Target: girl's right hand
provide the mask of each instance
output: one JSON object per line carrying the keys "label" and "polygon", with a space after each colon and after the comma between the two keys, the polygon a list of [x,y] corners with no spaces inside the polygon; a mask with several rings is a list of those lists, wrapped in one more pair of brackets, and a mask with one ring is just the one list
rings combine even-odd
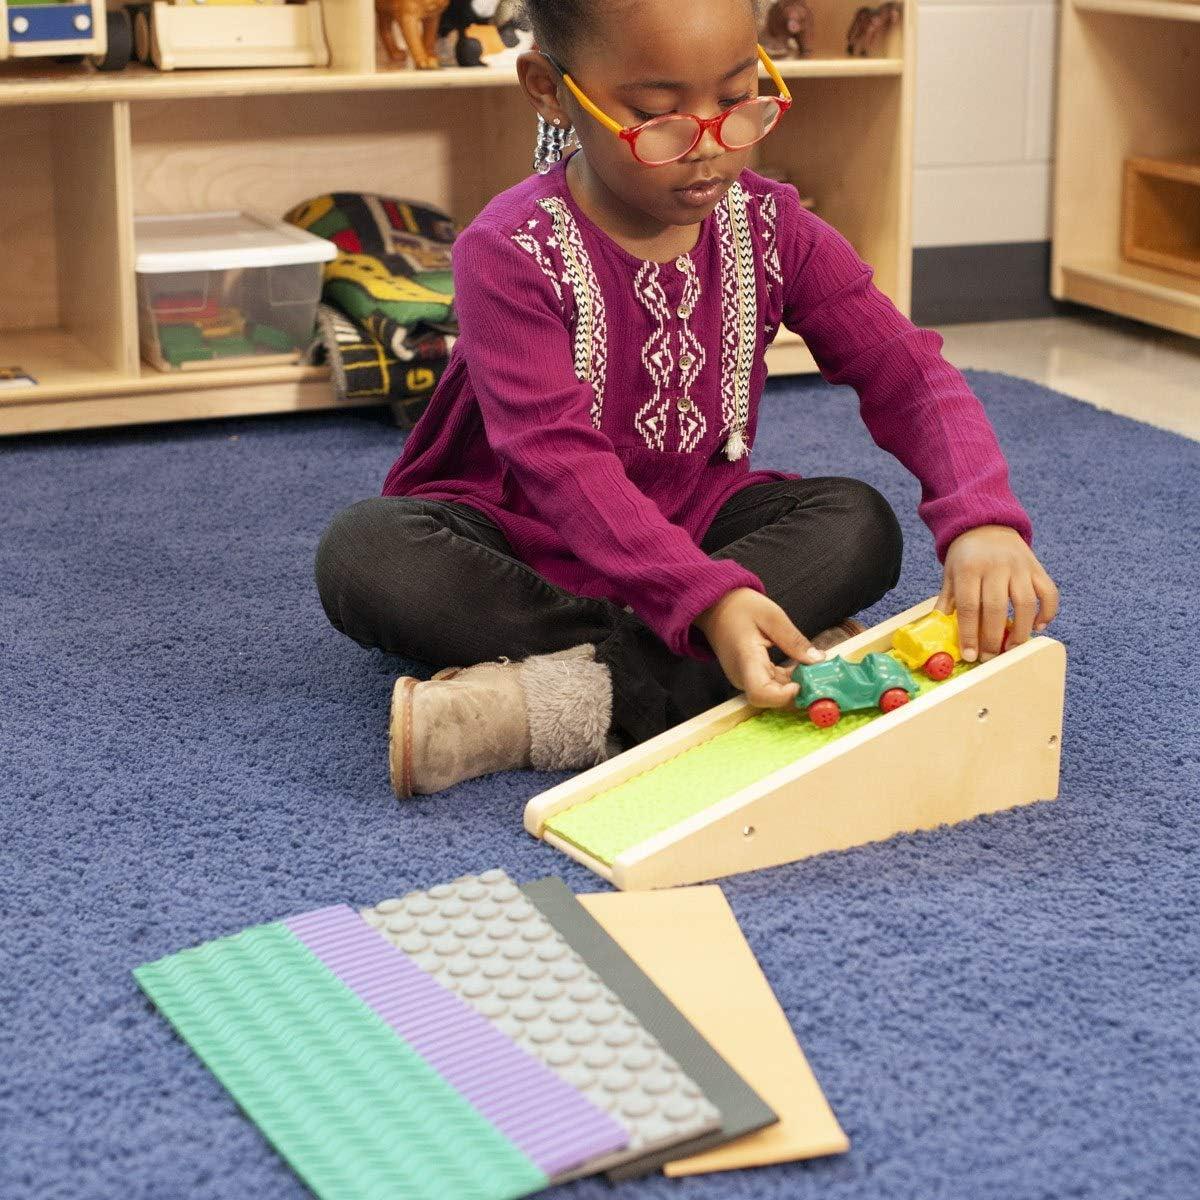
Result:
{"label": "girl's right hand", "polygon": [[[766,596],[751,588],[737,588],[728,593],[698,616],[693,623],[704,634],[731,684],[744,692],[749,703],[760,708],[783,708],[793,703],[800,686],[790,680],[795,662],[810,663],[821,661],[824,657],[795,626],[782,608]],[[777,665],[768,657],[771,646],[776,646],[793,660],[791,665]]]}

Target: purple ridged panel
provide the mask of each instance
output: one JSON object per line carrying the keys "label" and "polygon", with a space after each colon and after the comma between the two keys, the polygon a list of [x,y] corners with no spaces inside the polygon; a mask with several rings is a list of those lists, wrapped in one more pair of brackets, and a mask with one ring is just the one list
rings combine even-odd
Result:
{"label": "purple ridged panel", "polygon": [[453,1087],[548,1176],[558,1175],[628,1145],[628,1134],[613,1119],[525,1051],[417,965],[347,906],[337,905],[287,919],[284,923],[341,981],[384,1020]]}

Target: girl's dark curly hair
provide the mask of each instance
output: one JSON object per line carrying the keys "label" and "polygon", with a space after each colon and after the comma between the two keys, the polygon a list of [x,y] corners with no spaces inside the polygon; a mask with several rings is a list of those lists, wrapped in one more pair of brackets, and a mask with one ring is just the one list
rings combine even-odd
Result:
{"label": "girl's dark curly hair", "polygon": [[[601,0],[523,0],[523,10],[538,45],[569,67],[577,47],[599,34],[605,5]],[[766,0],[749,0],[756,22],[756,28],[761,25],[762,12],[766,6]]]}
{"label": "girl's dark curly hair", "polygon": [[536,43],[561,62],[569,63],[580,43],[595,35],[599,29],[602,5],[595,0],[524,0],[523,7],[525,15],[531,26]]}

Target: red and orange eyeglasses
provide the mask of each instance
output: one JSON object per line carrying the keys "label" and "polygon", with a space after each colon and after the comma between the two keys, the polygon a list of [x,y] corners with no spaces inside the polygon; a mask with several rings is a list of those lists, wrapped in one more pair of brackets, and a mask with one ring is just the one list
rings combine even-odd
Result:
{"label": "red and orange eyeglasses", "polygon": [[757,52],[769,75],[781,92],[780,96],[752,97],[711,118],[704,118],[691,114],[672,113],[652,118],[635,126],[622,126],[597,107],[579,88],[564,67],[543,50],[539,50],[562,76],[564,82],[584,109],[629,145],[636,159],[646,166],[666,165],[688,155],[702,139],[705,131],[711,129],[718,143],[728,151],[743,150],[761,140],[773,130],[792,103],[790,92],[762,45],[757,45]]}

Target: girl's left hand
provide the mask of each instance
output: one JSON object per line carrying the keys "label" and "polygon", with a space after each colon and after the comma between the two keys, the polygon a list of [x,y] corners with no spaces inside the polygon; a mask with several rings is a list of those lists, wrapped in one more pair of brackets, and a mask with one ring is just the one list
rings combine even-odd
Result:
{"label": "girl's left hand", "polygon": [[1058,612],[1059,590],[1022,537],[1009,526],[985,525],[964,532],[952,542],[945,557],[943,585],[936,607],[944,612],[957,611],[960,647],[964,661],[987,661],[1000,653],[1010,601],[1015,615],[1006,646],[1011,647],[1027,641],[1032,628],[1042,632]]}

